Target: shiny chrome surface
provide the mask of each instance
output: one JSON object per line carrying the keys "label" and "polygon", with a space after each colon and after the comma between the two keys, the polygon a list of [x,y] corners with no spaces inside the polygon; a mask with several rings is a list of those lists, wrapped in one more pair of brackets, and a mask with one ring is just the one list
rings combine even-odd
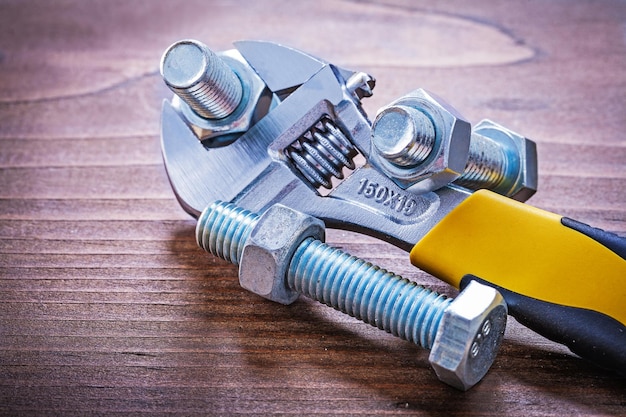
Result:
{"label": "shiny chrome surface", "polygon": [[285,150],[325,116],[352,136],[352,144],[366,159],[369,155],[371,125],[365,117],[358,101],[343,88],[343,79],[332,66],[326,65],[308,81],[288,96],[266,116],[233,143],[225,147],[207,148],[201,145],[184,122],[168,103],[164,103],[162,126],[162,145],[166,168],[173,188],[181,204],[190,214],[197,216],[207,206],[216,200],[231,201],[247,209],[262,212],[275,203],[281,203],[324,220],[329,227],[340,227],[379,237],[408,250],[440,219],[470,194],[466,191],[448,186],[434,192],[415,194],[404,190],[371,165],[366,164],[353,171],[326,196],[322,196],[291,164]]}
{"label": "shiny chrome surface", "polygon": [[[447,184],[457,177],[466,163],[469,144],[469,125],[447,103],[419,89],[394,103],[411,106],[428,115],[436,131],[435,150],[424,159],[430,167],[421,173],[408,173],[414,177],[405,182],[383,166],[390,165],[373,152],[371,123],[361,106],[361,98],[370,95],[375,81],[366,74],[342,69],[297,50],[268,42],[246,41],[235,43],[241,58],[254,74],[273,94],[273,103],[265,116],[239,133],[236,138],[219,146],[206,146],[199,142],[193,132],[194,126],[168,102],[164,102],[162,116],[162,147],[165,164],[171,184],[180,203],[186,211],[195,216],[216,200],[228,201],[250,210],[262,213],[274,204],[280,203],[323,220],[327,226],[351,230],[377,237],[408,250],[441,219],[469,195],[471,190]],[[335,135],[326,128],[321,138],[313,139],[311,133],[321,124],[337,130],[350,143],[344,155],[342,140],[322,143]],[[533,167],[528,163],[527,178],[532,178]]]}

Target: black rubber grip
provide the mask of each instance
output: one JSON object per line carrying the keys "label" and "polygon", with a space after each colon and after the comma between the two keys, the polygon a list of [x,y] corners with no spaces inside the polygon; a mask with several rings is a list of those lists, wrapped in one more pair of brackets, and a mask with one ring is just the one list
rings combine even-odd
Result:
{"label": "black rubber grip", "polygon": [[472,279],[497,289],[502,295],[507,303],[509,314],[522,324],[550,340],[566,345],[573,353],[601,367],[614,371],[626,377],[626,327],[618,321],[604,314],[591,310],[560,305],[539,300],[511,291],[472,275],[466,275],[461,279],[460,288],[464,289]]}
{"label": "black rubber grip", "polygon": [[563,225],[579,232],[587,236],[601,244],[625,260],[626,260],[626,238],[623,238],[617,235],[598,228],[595,228],[584,223],[566,217],[562,217],[561,222]]}

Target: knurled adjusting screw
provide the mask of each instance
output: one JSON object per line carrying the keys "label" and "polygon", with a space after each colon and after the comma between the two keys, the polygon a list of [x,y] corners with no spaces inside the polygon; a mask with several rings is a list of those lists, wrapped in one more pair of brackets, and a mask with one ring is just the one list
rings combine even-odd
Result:
{"label": "knurled adjusting screw", "polygon": [[281,205],[272,206],[260,216],[229,203],[216,202],[207,208],[198,219],[196,236],[199,246],[216,256],[239,265],[239,278],[241,286],[272,301],[289,304],[302,294],[406,340],[430,350],[429,360],[440,380],[461,390],[467,390],[481,380],[492,364],[503,337],[507,314],[506,304],[496,290],[473,281],[453,300],[324,243],[324,226],[320,220]]}

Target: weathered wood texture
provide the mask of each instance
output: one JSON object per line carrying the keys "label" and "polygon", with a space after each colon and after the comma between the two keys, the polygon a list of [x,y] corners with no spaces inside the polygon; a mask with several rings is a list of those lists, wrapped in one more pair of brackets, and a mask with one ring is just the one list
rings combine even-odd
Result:
{"label": "weathered wood texture", "polygon": [[[218,50],[229,48],[232,41],[248,38],[278,41],[316,54],[343,66],[370,72],[379,80],[374,96],[366,101],[368,113],[416,87],[425,87],[444,97],[475,122],[487,116],[538,141],[541,185],[531,203],[626,236],[626,3],[619,1],[529,1],[419,2],[407,0],[365,1],[175,1],[55,1],[0,1],[0,415],[170,414],[175,415],[284,414],[512,415],[625,415],[626,384],[623,378],[594,368],[511,320],[501,353],[486,380],[465,394],[438,382],[427,362],[427,352],[305,299],[287,307],[265,301],[238,287],[236,269],[199,251],[193,240],[194,222],[177,206],[162,165],[158,140],[160,101],[169,95],[158,76],[159,55],[174,39],[199,38]],[[330,232],[329,242],[452,295],[451,289],[408,265],[408,255],[383,243],[354,234]],[[588,290],[603,291],[600,278]]]}

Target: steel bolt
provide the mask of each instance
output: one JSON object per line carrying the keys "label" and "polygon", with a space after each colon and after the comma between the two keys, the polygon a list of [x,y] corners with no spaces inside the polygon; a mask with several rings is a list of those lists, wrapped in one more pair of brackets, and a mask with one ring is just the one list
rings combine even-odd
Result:
{"label": "steel bolt", "polygon": [[221,119],[233,113],[241,101],[243,94],[242,84],[235,72],[204,44],[195,40],[183,40],[175,43],[166,50],[161,61],[161,74],[168,87],[194,110],[199,116],[208,119]]}
{"label": "steel bolt", "polygon": [[[493,122],[486,120],[476,125],[471,135],[467,163],[460,177],[453,183],[474,190],[485,188],[524,202],[537,190],[537,162],[535,143]],[[429,156],[437,146],[435,128],[433,122],[425,113],[414,107],[399,104],[395,104],[387,107],[378,114],[372,126],[372,142],[379,155],[400,168],[415,169],[427,161]]]}
{"label": "steel bolt", "polygon": [[401,187],[415,193],[433,191],[449,184],[461,175],[466,165],[471,132],[471,125],[455,109],[434,94],[422,89],[417,89],[395,101],[381,110],[378,114],[371,128],[371,149],[370,162],[389,178]]}
{"label": "steel bolt", "polygon": [[[473,282],[454,301],[361,259],[329,246],[317,239],[305,236],[292,250],[285,275],[280,282],[287,290],[302,294],[420,346],[431,350],[430,362],[441,380],[459,389],[466,390],[482,379],[493,361],[503,335],[506,321],[506,307],[500,295],[492,288]],[[231,204],[216,202],[206,209],[197,220],[196,236],[199,246],[214,255],[241,265],[247,240],[254,234],[271,234],[271,230],[260,231],[265,217],[274,215],[271,210],[276,207],[283,211],[292,210],[282,206],[274,206],[260,216]],[[294,298],[274,300],[286,303],[294,302]],[[279,244],[280,237],[270,241],[272,246]],[[276,227],[275,222],[265,222],[271,227]]]}

